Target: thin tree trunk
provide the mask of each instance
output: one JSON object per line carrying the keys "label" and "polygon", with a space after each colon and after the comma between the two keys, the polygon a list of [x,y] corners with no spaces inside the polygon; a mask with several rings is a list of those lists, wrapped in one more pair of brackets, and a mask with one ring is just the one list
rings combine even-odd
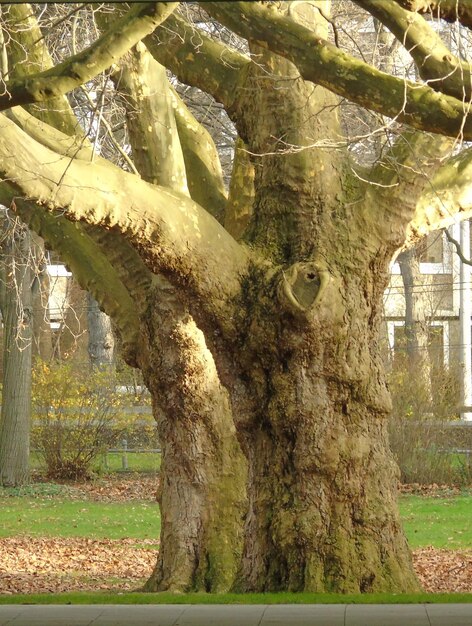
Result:
{"label": "thin tree trunk", "polygon": [[27,229],[16,222],[15,231],[3,244],[5,271],[5,282],[3,288],[2,309],[4,325],[4,338],[3,369],[4,373],[0,433],[0,483],[5,486],[18,486],[27,482],[29,477],[29,450],[31,415],[31,376],[32,354],[32,274],[29,259],[30,238]]}
{"label": "thin tree trunk", "polygon": [[53,347],[52,332],[50,322],[49,302],[50,284],[49,275],[47,269],[45,256],[44,243],[41,238],[33,234],[32,237],[32,252],[34,256],[34,276],[32,292],[33,304],[33,360],[37,357],[44,361],[48,362],[52,357]]}
{"label": "thin tree trunk", "polygon": [[430,404],[432,400],[431,377],[431,363],[428,350],[428,328],[424,298],[425,294],[417,290],[421,282],[420,266],[416,249],[412,248],[401,253],[397,260],[399,264],[404,287],[405,301],[405,325],[407,364],[409,372],[418,382],[426,402]]}
{"label": "thin tree trunk", "polygon": [[93,367],[112,367],[114,363],[114,347],[115,343],[110,316],[100,310],[98,303],[89,292],[87,298],[88,341],[88,350],[90,362]]}
{"label": "thin tree trunk", "polygon": [[87,294],[79,285],[72,276],[66,279],[64,304],[60,329],[57,334],[54,355],[56,359],[60,360],[69,358],[73,354],[77,357],[80,362],[87,362],[88,357],[86,331],[87,333],[87,317],[86,312]]}

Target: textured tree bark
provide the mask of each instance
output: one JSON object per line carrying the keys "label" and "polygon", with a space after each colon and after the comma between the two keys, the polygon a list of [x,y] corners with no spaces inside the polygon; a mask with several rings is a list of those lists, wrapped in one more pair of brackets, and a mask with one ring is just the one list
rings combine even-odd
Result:
{"label": "textured tree bark", "polygon": [[[365,197],[363,206],[358,205],[360,191],[347,174],[346,155],[316,147],[318,142],[335,142],[341,131],[332,112],[337,102],[332,95],[301,80],[292,64],[252,45],[257,61],[252,67],[233,114],[240,135],[247,145],[255,171],[254,211],[244,238],[274,261],[278,270],[254,269],[244,292],[239,330],[240,342],[232,355],[237,381],[225,380],[231,392],[240,439],[249,463],[249,511],[246,519],[243,561],[235,589],[249,591],[280,590],[330,592],[362,592],[417,589],[417,583],[395,503],[398,473],[388,446],[386,421],[391,404],[383,377],[378,344],[383,289],[394,244],[381,242]],[[299,19],[314,19],[317,33],[325,27],[318,16],[304,12]],[[264,81],[276,82],[277,90],[267,88]]]}
{"label": "textured tree bark", "polygon": [[235,152],[231,179],[228,197],[228,201],[225,208],[224,223],[225,228],[238,240],[242,239],[247,227],[253,212],[254,192],[254,167],[252,163],[242,140],[238,138],[235,145]]}
{"label": "textured tree bark", "polygon": [[216,592],[227,591],[232,585],[240,560],[242,548],[242,518],[244,514],[246,501],[245,489],[246,463],[236,438],[228,396],[220,383],[211,353],[207,349],[203,335],[185,309],[179,303],[172,288],[164,282],[156,295],[147,324],[147,362],[141,365],[146,383],[151,392],[162,450],[159,499],[161,508],[161,545],[157,565],[145,588],[149,591],[171,590],[176,591],[202,590]]}
{"label": "textured tree bark", "polygon": [[4,325],[3,382],[2,405],[0,427],[0,484],[4,486],[21,486],[29,480],[29,451],[31,412],[32,321],[32,274],[29,256],[30,238],[26,228],[16,222],[15,231],[3,242],[4,280],[2,299],[2,312]]}
{"label": "textured tree bark", "polygon": [[263,591],[287,589],[294,591],[341,592],[405,591],[417,588],[406,541],[403,535],[395,502],[398,473],[388,447],[386,421],[389,409],[389,398],[382,375],[378,347],[378,327],[381,314],[381,295],[387,269],[386,254],[371,271],[363,264],[361,273],[341,268],[331,256],[332,265],[324,276],[313,262],[298,264],[265,288],[248,324],[251,329],[251,347],[240,364],[243,375],[251,380],[248,403],[253,409],[244,426],[243,447],[249,458],[249,512],[246,523],[244,556],[238,589]]}

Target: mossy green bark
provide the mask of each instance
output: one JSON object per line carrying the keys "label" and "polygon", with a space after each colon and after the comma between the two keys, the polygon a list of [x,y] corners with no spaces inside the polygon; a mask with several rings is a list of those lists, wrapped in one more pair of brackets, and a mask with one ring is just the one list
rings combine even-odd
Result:
{"label": "mossy green bark", "polygon": [[250,64],[249,58],[206,35],[203,30],[196,28],[181,17],[174,14],[167,19],[165,26],[146,38],[144,42],[156,59],[178,76],[182,82],[193,85],[196,80],[201,88],[227,107],[231,107],[238,93],[242,77]]}

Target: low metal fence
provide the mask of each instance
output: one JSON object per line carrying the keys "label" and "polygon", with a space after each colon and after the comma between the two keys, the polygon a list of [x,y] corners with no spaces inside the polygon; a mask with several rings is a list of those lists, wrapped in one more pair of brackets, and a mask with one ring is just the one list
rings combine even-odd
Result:
{"label": "low metal fence", "polygon": [[108,449],[104,454],[104,468],[109,470],[108,458],[108,454],[115,453],[121,454],[121,470],[129,470],[128,458],[128,454],[153,453],[158,454],[162,453],[160,448],[129,448],[127,439],[122,439],[122,448],[114,448]]}

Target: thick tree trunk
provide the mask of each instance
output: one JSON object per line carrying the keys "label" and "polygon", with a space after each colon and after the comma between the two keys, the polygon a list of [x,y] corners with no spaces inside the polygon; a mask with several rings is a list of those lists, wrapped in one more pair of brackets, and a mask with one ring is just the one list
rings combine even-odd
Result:
{"label": "thick tree trunk", "polygon": [[100,310],[98,303],[89,292],[87,298],[88,343],[88,351],[90,362],[93,367],[111,367],[114,363],[114,338],[110,316]]}
{"label": "thick tree trunk", "polygon": [[[152,395],[162,452],[160,479],[161,545],[157,565],[145,588],[150,591],[163,590],[183,591],[188,590],[227,591],[232,584],[239,564],[242,547],[242,533],[241,520],[244,512],[246,463],[237,441],[227,393],[220,384],[212,356],[206,347],[203,336],[185,307],[178,300],[171,286],[164,279],[156,278],[157,289],[149,297],[150,318],[145,320],[147,331],[147,349],[140,365],[147,385]],[[165,69],[154,60],[141,43],[128,54],[119,75],[120,85],[127,95],[130,139],[137,168],[145,180],[159,183],[180,191],[187,191],[187,172],[174,114],[176,104],[167,79]],[[206,181],[207,188],[213,184],[216,175]],[[190,185],[201,193],[201,180],[199,186]]]}
{"label": "thick tree trunk", "polygon": [[[301,80],[295,68],[288,62],[252,46],[257,61],[248,74],[247,82],[233,114],[255,166],[254,212],[244,236],[280,266],[273,272],[253,270],[250,287],[243,289],[245,299],[240,328],[241,339],[234,354],[234,381],[228,380],[242,445],[249,461],[249,510],[246,522],[243,561],[236,589],[260,591],[279,590],[330,592],[408,591],[417,588],[409,551],[400,524],[396,503],[398,472],[388,447],[386,419],[390,406],[378,349],[378,331],[383,290],[394,246],[382,244],[370,219],[373,209],[360,204],[357,186],[348,176],[347,155],[320,147],[336,142],[341,132],[333,112],[338,101],[331,95]],[[303,2],[301,19],[314,19],[314,27],[323,36],[325,25],[318,12]]]}
{"label": "thick tree trunk", "polygon": [[17,223],[14,231],[3,244],[5,271],[5,282],[3,286],[2,309],[4,326],[3,379],[3,386],[0,431],[0,484],[7,486],[18,486],[27,482],[29,477],[29,453],[31,410],[32,323],[32,274],[29,256],[30,238],[26,228]]}
{"label": "thick tree trunk", "polygon": [[179,305],[172,288],[168,286],[160,289],[152,308],[152,315],[148,321],[148,363],[142,366],[146,383],[151,392],[162,450],[159,499],[161,508],[161,547],[157,565],[145,588],[149,591],[171,590],[176,591],[203,590],[215,592],[227,591],[232,584],[240,561],[242,546],[242,523],[246,502],[245,490],[246,462],[237,441],[227,393],[220,384],[212,356],[206,347],[203,335],[187,312]]}
{"label": "thick tree trunk", "polygon": [[[244,425],[243,447],[249,458],[249,512],[246,523],[244,557],[237,589],[260,591],[288,589],[294,591],[341,592],[410,591],[417,588],[407,544],[402,532],[395,500],[398,472],[388,447],[386,418],[391,405],[381,371],[377,340],[384,275],[377,266],[376,273],[353,276],[330,274],[330,283],[324,288],[318,269],[311,263],[298,264],[287,280],[287,271],[272,292],[269,288],[255,309],[251,322],[251,341],[239,363],[246,378],[251,378],[249,397],[252,410]],[[307,295],[312,282],[320,283],[321,301]],[[293,298],[300,303],[304,297],[306,310],[290,311]]]}

